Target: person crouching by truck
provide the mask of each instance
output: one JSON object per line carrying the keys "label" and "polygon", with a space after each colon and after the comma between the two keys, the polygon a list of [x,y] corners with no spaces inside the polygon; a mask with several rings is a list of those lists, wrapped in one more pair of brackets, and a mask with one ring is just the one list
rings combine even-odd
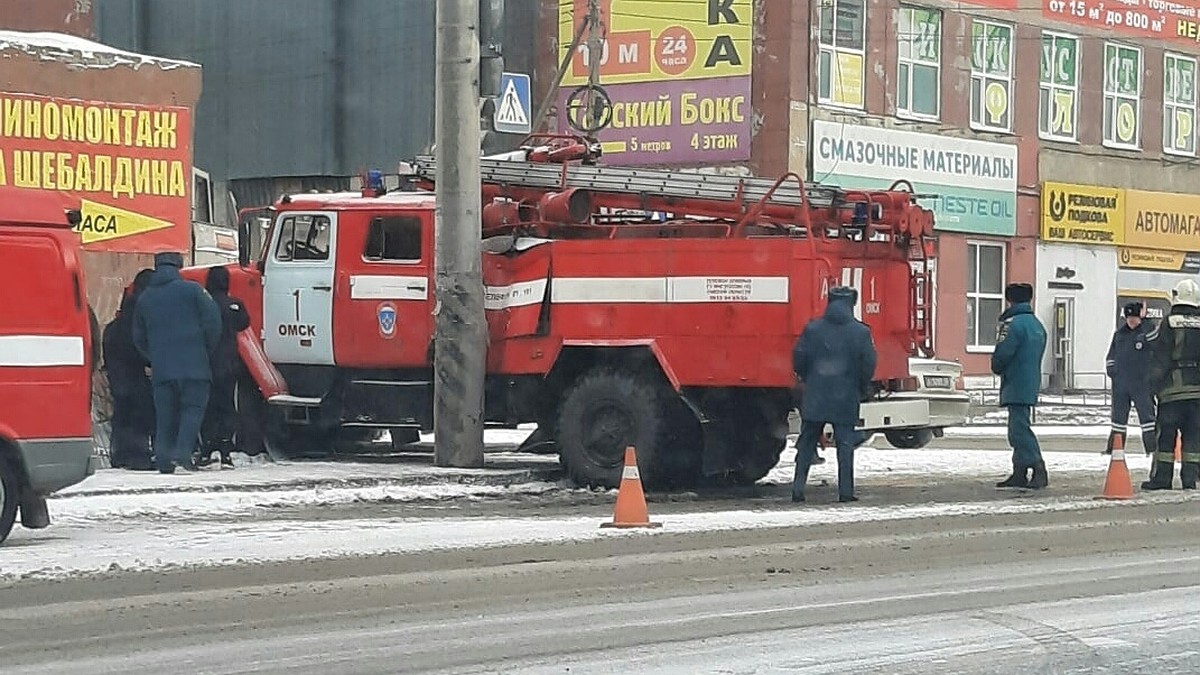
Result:
{"label": "person crouching by truck", "polygon": [[230,275],[225,267],[215,267],[209,270],[206,281],[206,289],[221,311],[221,333],[210,359],[212,384],[201,432],[201,449],[194,461],[198,467],[211,464],[213,452],[219,453],[222,467],[233,468],[231,454],[234,449],[234,438],[237,420],[235,394],[241,367],[237,346],[237,333],[250,327],[250,318],[243,301],[230,295]]}
{"label": "person crouching by truck", "polygon": [[792,493],[792,502],[804,502],[807,479],[816,454],[817,445],[826,425],[832,424],[838,464],[838,484],[839,502],[859,501],[854,492],[854,451],[862,436],[855,428],[859,418],[861,402],[868,397],[876,366],[877,356],[869,327],[854,317],[854,309],[858,295],[854,288],[836,287],[829,290],[827,307],[823,316],[809,322],[795,345],[793,353],[794,370],[804,389],[814,395],[803,396],[801,402],[801,431],[797,444],[797,457]]}
{"label": "person crouching by truck", "polygon": [[1111,430],[1104,454],[1111,454],[1115,441],[1118,436],[1124,449],[1131,403],[1135,406],[1140,425],[1143,448],[1148,457],[1155,450],[1155,405],[1149,381],[1151,358],[1148,340],[1152,326],[1150,322],[1144,320],[1145,308],[1141,302],[1130,302],[1123,307],[1124,324],[1114,332],[1106,358],[1106,372],[1112,383]]}
{"label": "person crouching by truck", "polygon": [[1011,476],[995,485],[1000,488],[1013,487],[1039,489],[1048,487],[1048,476],[1038,441],[1031,427],[1031,414],[1038,401],[1041,379],[1041,366],[1047,339],[1046,330],[1032,310],[1033,290],[1031,284],[1016,283],[1006,286],[1005,297],[1009,306],[1000,316],[998,340],[991,358],[991,370],[1001,378],[1000,405],[1008,410],[1008,441],[1013,449],[1012,461],[1013,471]]}
{"label": "person crouching by truck", "polygon": [[113,468],[122,468],[137,471],[154,470],[150,441],[155,429],[155,414],[152,385],[146,371],[150,362],[138,351],[133,338],[133,325],[136,303],[148,284],[153,271],[145,268],[136,275],[131,285],[126,289],[116,316],[104,329],[102,339],[102,353],[112,398],[111,443],[110,463]]}

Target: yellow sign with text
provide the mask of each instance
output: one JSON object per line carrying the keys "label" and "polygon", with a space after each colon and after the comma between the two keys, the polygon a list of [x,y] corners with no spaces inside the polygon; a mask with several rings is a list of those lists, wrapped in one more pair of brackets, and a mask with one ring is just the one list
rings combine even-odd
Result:
{"label": "yellow sign with text", "polygon": [[159,219],[101,203],[83,199],[80,207],[81,221],[74,229],[80,234],[83,244],[87,244],[147,233],[172,227],[172,223]]}
{"label": "yellow sign with text", "polygon": [[1184,252],[1121,247],[1118,254],[1118,266],[1123,269],[1133,269],[1177,272],[1182,269],[1187,256]]}
{"label": "yellow sign with text", "polygon": [[[753,0],[598,0],[599,31],[603,38],[603,47],[599,56],[601,85],[624,83],[748,76],[751,72],[753,17]],[[559,0],[559,43],[565,51],[572,45],[577,34],[582,36],[579,44],[561,86],[570,87],[586,83],[589,75],[588,39],[591,26],[583,26],[589,14],[589,0]]]}
{"label": "yellow sign with text", "polygon": [[1120,245],[1126,242],[1125,222],[1126,198],[1124,189],[1045,182],[1042,186],[1041,194],[1042,216],[1042,240],[1047,241],[1107,245]]}
{"label": "yellow sign with text", "polygon": [[1176,251],[1200,251],[1200,195],[1138,191],[1126,190],[1125,240],[1129,245],[1149,249]]}

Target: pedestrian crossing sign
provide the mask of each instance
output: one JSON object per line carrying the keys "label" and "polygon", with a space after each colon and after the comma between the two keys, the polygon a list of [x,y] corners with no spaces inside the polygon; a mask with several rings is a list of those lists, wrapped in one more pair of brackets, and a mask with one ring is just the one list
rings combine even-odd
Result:
{"label": "pedestrian crossing sign", "polygon": [[501,79],[501,95],[495,107],[494,120],[494,129],[499,133],[531,134],[531,94],[530,77],[525,74],[504,72]]}

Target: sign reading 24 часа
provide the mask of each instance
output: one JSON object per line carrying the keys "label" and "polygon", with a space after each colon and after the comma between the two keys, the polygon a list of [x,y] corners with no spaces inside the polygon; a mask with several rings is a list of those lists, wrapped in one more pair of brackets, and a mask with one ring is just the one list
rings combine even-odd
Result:
{"label": "sign reading 24 \u0447\u0430\u0441\u0430", "polygon": [[936,230],[1007,236],[1016,234],[1017,147],[1013,145],[820,120],[813,120],[813,180],[849,188],[882,189],[901,179],[910,181],[917,193],[936,193],[939,198],[925,202],[935,213]]}

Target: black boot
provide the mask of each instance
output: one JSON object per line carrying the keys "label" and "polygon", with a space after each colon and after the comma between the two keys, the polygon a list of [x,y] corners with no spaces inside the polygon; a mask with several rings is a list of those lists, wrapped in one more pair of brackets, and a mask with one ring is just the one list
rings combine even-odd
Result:
{"label": "black boot", "polygon": [[1189,490],[1193,490],[1197,488],[1197,479],[1200,478],[1200,464],[1186,462],[1181,465],[1180,473],[1182,489]]}
{"label": "black boot", "polygon": [[1153,464],[1149,479],[1141,484],[1141,489],[1145,491],[1167,490],[1171,490],[1174,470],[1174,465],[1173,461],[1170,462],[1160,461]]}
{"label": "black boot", "polygon": [[1005,480],[997,483],[996,488],[1024,488],[1029,486],[1027,474],[1030,467],[1027,467],[1014,463],[1013,474]]}
{"label": "black boot", "polygon": [[1032,489],[1042,489],[1048,487],[1048,476],[1044,461],[1038,461],[1032,468],[1032,477],[1027,486]]}

